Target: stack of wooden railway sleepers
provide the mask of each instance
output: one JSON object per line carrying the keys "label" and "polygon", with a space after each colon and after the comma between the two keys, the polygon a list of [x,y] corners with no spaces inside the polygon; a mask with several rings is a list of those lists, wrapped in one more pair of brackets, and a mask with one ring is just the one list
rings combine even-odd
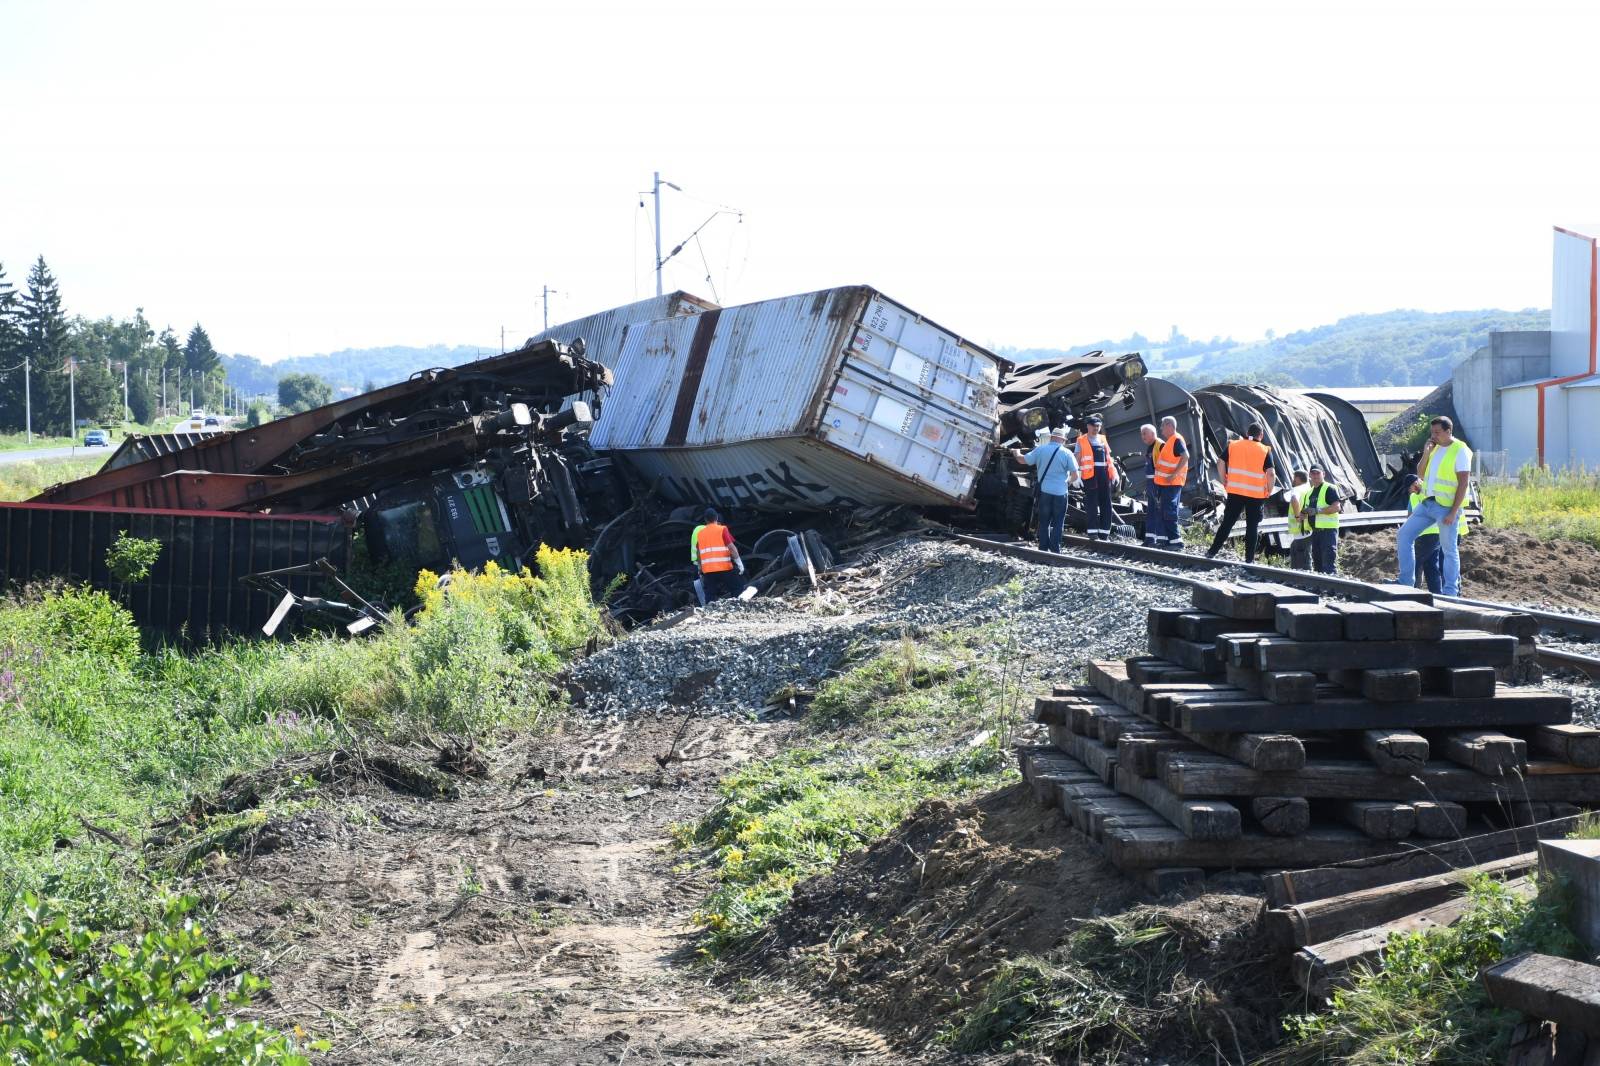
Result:
{"label": "stack of wooden railway sleepers", "polygon": [[[1059,687],[1036,701],[1036,717],[1049,726],[1050,744],[1020,751],[1024,773],[1041,802],[1058,806],[1075,827],[1101,844],[1110,861],[1159,891],[1191,882],[1214,870],[1281,870],[1374,860],[1471,836],[1563,818],[1600,803],[1600,730],[1572,724],[1570,700],[1557,692],[1505,684],[1537,625],[1528,616],[1433,605],[1426,591],[1384,586],[1372,602],[1346,604],[1270,583],[1198,585],[1190,608],[1155,608],[1148,615],[1149,656],[1089,663],[1085,684]],[[1297,946],[1313,945],[1316,931],[1302,931]]]}

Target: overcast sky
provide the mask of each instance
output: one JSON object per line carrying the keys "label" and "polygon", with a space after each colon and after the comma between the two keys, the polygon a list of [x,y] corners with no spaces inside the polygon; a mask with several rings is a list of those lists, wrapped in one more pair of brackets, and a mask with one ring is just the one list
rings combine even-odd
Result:
{"label": "overcast sky", "polygon": [[123,2],[0,0],[0,260],[15,285],[43,253],[73,314],[127,316],[139,305],[157,326],[204,323],[219,349],[271,359],[345,347],[443,342],[494,346],[539,328],[541,285],[553,287],[552,322],[652,294],[650,214],[637,206],[656,169],[686,192],[663,194],[668,249],[725,204],[745,213],[715,218],[667,269],[666,283],[728,304],[864,281],[980,343],[1059,347],[1134,331],[1256,337],[1377,310],[1549,306],[1550,226],[1600,218],[1593,58],[1600,8],[1579,2],[1120,2],[680,3]]}

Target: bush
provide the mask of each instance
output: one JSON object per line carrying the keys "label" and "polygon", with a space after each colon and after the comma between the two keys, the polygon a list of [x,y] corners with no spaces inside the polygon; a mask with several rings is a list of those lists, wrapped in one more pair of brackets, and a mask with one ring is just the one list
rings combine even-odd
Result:
{"label": "bush", "polygon": [[[236,960],[209,953],[207,938],[188,914],[197,902],[190,896],[168,902],[157,923],[132,944],[116,944],[104,951],[96,933],[28,894],[0,954],[0,1048],[13,1062],[88,1063],[181,1063],[196,1066],[249,1066],[264,1063],[304,1066],[309,1062],[288,1037],[259,1024],[226,1016],[225,1007],[245,1005],[266,983],[238,970]],[[311,1049],[327,1050],[321,1042]]]}
{"label": "bush", "polygon": [[21,610],[0,611],[0,648],[11,648],[14,654],[37,649],[56,655],[83,653],[124,668],[132,665],[140,652],[140,635],[131,613],[102,591],[76,587],[49,590]]}
{"label": "bush", "polygon": [[1528,464],[1520,471],[1515,485],[1489,483],[1481,486],[1482,506],[1485,524],[1491,527],[1517,529],[1545,539],[1565,538],[1579,540],[1600,547],[1600,471],[1581,468],[1551,469]]}
{"label": "bush", "polygon": [[130,537],[125,531],[119,531],[116,540],[106,553],[106,562],[112,578],[120,584],[134,583],[144,580],[159,557],[162,546],[159,540]]}

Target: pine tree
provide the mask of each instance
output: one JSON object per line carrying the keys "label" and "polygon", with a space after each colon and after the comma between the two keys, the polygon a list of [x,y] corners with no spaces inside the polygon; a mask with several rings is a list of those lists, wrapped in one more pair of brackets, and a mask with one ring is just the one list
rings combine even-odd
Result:
{"label": "pine tree", "polygon": [[185,367],[196,376],[195,387],[196,403],[209,410],[212,405],[211,397],[217,395],[216,378],[221,365],[219,356],[205,330],[197,323],[190,332],[184,347]]}
{"label": "pine tree", "polygon": [[27,292],[22,299],[21,325],[23,334],[23,353],[31,362],[31,386],[34,429],[47,428],[63,435],[72,435],[73,429],[69,424],[68,376],[66,362],[70,339],[70,334],[57,283],[41,255],[28,274]]}
{"label": "pine tree", "polygon": [[20,366],[24,358],[22,330],[20,324],[21,305],[14,287],[6,277],[3,264],[0,264],[0,430],[13,431],[24,429],[23,383],[25,374]]}

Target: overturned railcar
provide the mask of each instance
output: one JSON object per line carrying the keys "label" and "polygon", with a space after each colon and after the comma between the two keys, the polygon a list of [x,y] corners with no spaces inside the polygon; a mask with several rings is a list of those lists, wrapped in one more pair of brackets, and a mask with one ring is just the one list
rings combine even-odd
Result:
{"label": "overturned railcar", "polygon": [[596,450],[621,459],[665,499],[674,503],[713,503],[728,507],[785,512],[895,504],[968,507],[996,436],[997,387],[1005,361],[867,286],[851,286],[630,325],[612,365],[615,384],[590,439]]}

